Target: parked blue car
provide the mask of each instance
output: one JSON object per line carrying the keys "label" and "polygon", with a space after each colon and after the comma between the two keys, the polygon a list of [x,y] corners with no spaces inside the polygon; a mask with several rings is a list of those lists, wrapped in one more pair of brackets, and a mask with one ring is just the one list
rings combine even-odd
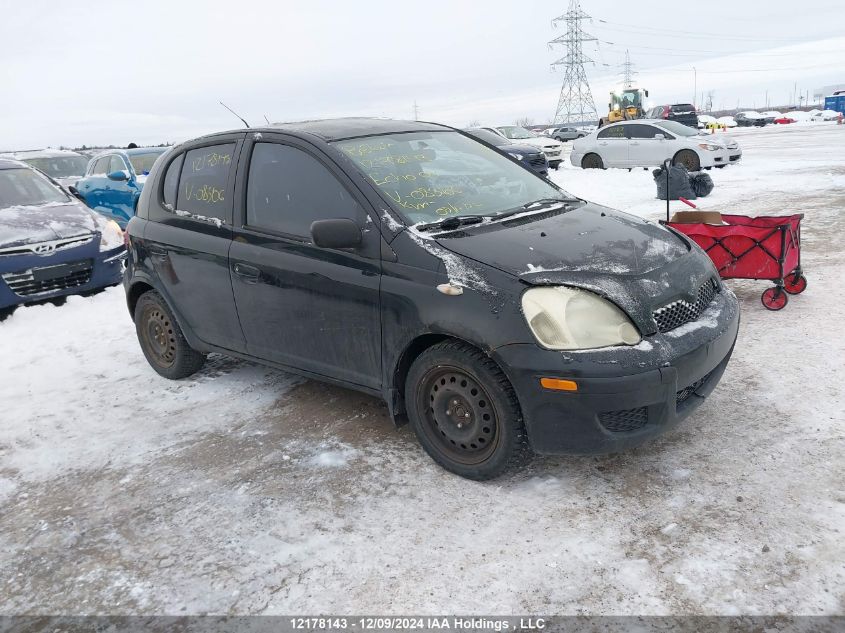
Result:
{"label": "parked blue car", "polygon": [[97,155],[89,161],[85,174],[75,186],[81,200],[94,210],[117,222],[123,229],[134,214],[147,175],[158,157],[169,148],[136,148],[124,150],[110,150]]}
{"label": "parked blue car", "polygon": [[121,281],[126,255],[122,232],[116,223],[99,215],[71,196],[42,173],[20,161],[0,158],[0,316],[12,306],[95,290]]}

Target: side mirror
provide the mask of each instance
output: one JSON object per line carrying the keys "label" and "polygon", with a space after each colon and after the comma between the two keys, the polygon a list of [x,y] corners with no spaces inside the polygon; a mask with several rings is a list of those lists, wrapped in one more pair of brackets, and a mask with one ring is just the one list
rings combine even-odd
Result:
{"label": "side mirror", "polygon": [[83,199],[82,195],[74,185],[70,185],[67,189],[68,189],[69,193],[78,199],[82,201]]}
{"label": "side mirror", "polygon": [[107,178],[114,181],[125,181],[129,180],[129,175],[123,170],[118,170],[107,174]]}
{"label": "side mirror", "polygon": [[314,221],[311,225],[310,229],[313,242],[317,247],[334,249],[353,248],[359,246],[362,241],[362,230],[352,219],[329,219]]}
{"label": "side mirror", "polygon": [[654,137],[657,140],[661,140],[659,141],[665,140],[665,135],[661,134],[657,133],[659,134],[655,134]]}
{"label": "side mirror", "polygon": [[649,94],[648,90],[644,90],[644,95],[647,99],[649,95]]}

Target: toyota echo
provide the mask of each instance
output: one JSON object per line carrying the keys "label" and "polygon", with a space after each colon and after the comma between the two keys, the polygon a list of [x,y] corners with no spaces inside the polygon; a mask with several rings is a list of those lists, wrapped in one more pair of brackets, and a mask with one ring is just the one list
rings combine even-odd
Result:
{"label": "toyota echo", "polygon": [[123,284],[141,348],[155,372],[176,380],[200,370],[207,353],[215,352],[258,362],[384,398],[395,424],[410,423],[424,449],[441,467],[465,477],[487,480],[523,463],[532,454],[593,454],[623,450],[665,432],[694,411],[719,382],[733,350],[739,322],[737,298],[723,285],[709,258],[689,239],[660,225],[574,197],[488,144],[443,125],[375,119],[336,119],[211,134],[173,148],[156,161],[128,229],[129,257]]}

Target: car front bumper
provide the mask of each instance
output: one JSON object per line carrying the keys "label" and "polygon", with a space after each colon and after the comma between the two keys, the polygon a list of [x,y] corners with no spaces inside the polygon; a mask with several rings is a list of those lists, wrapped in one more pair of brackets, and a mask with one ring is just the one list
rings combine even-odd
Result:
{"label": "car front bumper", "polygon": [[[647,337],[639,345],[581,352],[554,352],[528,344],[515,344],[498,348],[493,355],[510,379],[520,403],[530,443],[535,451],[542,454],[599,454],[615,452],[638,445],[671,429],[694,411],[713,390],[719,381],[732,354],[738,331],[739,311],[736,298],[725,288],[698,321],[680,327],[674,336],[672,331]],[[566,379],[577,382],[577,391],[551,391],[540,386],[540,379],[546,377]]]}
{"label": "car front bumper", "polygon": [[55,252],[49,256],[23,255],[0,257],[0,309],[22,304],[36,302],[74,294],[79,294],[120,283],[126,259],[126,251],[123,246],[103,253],[99,249],[99,239],[95,238],[89,243],[79,247]]}

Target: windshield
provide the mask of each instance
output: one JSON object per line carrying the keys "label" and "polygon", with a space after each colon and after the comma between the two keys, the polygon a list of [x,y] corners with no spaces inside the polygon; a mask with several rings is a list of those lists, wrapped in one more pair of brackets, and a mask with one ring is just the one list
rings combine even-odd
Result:
{"label": "windshield", "polygon": [[14,168],[10,169],[0,169],[0,209],[21,205],[39,205],[51,203],[67,203],[70,199],[63,191],[48,180],[41,174],[31,169],[25,168]]}
{"label": "windshield", "polygon": [[469,129],[464,131],[468,134],[497,147],[510,144],[501,136],[488,130],[480,129]]}
{"label": "windshield", "polygon": [[660,121],[659,126],[672,133],[678,136],[682,136],[686,137],[695,136],[699,134],[697,130],[675,121],[664,120],[666,121]]}
{"label": "windshield", "polygon": [[521,139],[536,138],[537,135],[530,131],[522,127],[514,126],[505,126],[497,128],[507,139]]}
{"label": "windshield", "polygon": [[160,149],[153,150],[148,153],[138,153],[129,155],[129,159],[136,174],[137,175],[147,175],[158,157],[167,150],[165,147]]}
{"label": "windshield", "polygon": [[82,177],[84,175],[88,160],[81,156],[59,156],[47,158],[38,158],[22,159],[28,164],[40,170],[54,178]]}
{"label": "windshield", "polygon": [[547,182],[495,150],[457,132],[419,132],[377,136],[333,142],[384,195],[394,209],[410,224],[435,222],[453,215],[491,215],[516,209],[537,200],[572,198],[567,193]]}

